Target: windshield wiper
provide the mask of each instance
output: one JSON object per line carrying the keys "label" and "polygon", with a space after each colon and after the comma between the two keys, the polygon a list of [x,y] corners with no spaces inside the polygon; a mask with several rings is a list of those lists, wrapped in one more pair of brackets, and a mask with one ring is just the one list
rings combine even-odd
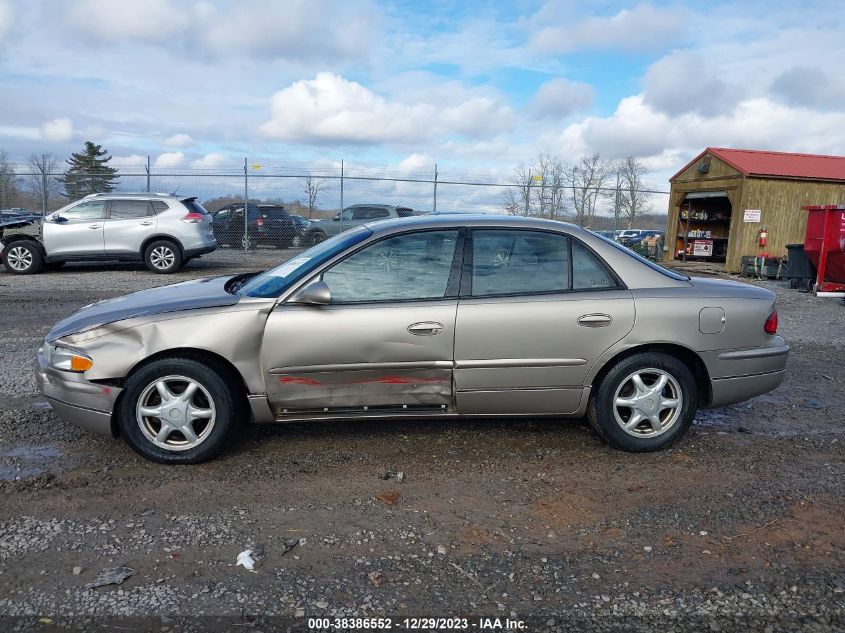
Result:
{"label": "windshield wiper", "polygon": [[234,277],[226,284],[225,289],[229,294],[237,294],[241,287],[251,278],[262,273],[264,271],[256,271],[254,272],[245,273]]}

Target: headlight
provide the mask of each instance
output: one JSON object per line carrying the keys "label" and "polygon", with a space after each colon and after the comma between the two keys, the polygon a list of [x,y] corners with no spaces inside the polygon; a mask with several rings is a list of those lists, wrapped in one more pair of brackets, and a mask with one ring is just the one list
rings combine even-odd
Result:
{"label": "headlight", "polygon": [[52,349],[52,353],[50,353],[50,346],[46,346],[45,350],[50,366],[56,369],[75,372],[83,372],[89,369],[93,366],[93,360],[88,356],[76,351],[57,346]]}

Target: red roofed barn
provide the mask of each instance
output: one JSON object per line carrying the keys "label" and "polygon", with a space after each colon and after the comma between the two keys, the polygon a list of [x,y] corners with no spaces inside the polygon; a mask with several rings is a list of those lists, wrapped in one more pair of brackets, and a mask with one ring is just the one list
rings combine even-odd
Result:
{"label": "red roofed barn", "polygon": [[[720,148],[707,148],[670,179],[671,186],[665,260],[681,259],[684,251],[688,260],[724,262],[729,272],[739,272],[741,256],[767,254],[782,256],[786,254],[785,244],[803,243],[807,216],[800,208],[805,205],[845,204],[845,157]],[[763,228],[768,233],[766,246],[759,245],[759,234]]]}

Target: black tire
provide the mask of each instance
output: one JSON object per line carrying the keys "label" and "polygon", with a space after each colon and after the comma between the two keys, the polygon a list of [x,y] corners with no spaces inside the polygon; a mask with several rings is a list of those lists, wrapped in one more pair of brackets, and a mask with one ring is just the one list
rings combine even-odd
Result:
{"label": "black tire", "polygon": [[154,241],[148,245],[144,252],[144,261],[148,269],[153,272],[159,274],[169,274],[173,273],[179,269],[183,262],[183,258],[180,248],[172,241],[163,239]]}
{"label": "black tire", "polygon": [[319,230],[316,230],[310,233],[310,241],[311,245],[315,245],[325,241],[327,236],[324,232]]}
{"label": "black tire", "polygon": [[37,273],[43,266],[43,258],[40,246],[37,242],[30,240],[16,240],[6,245],[2,253],[2,261],[7,271],[13,274],[19,274],[24,275]]}
{"label": "black tire", "polygon": [[239,243],[236,244],[235,247],[243,250],[252,250],[256,248],[256,240],[245,235],[241,237]]}
{"label": "black tire", "polygon": [[[122,435],[133,450],[145,458],[164,464],[194,464],[209,460],[230,444],[241,417],[245,415],[244,404],[239,394],[231,385],[236,384],[235,378],[200,360],[188,357],[160,359],[144,366],[135,372],[127,379],[120,403],[118,423]],[[169,386],[180,384],[174,377],[183,377],[196,382],[201,386],[191,400],[192,404],[206,407],[214,413],[213,426],[204,434],[202,426],[192,425],[198,440],[194,446],[190,446],[190,440],[178,430],[170,430],[162,444],[173,443],[174,448],[167,448],[157,445],[148,433],[161,432],[162,419],[151,416],[141,417],[137,410],[140,399],[161,398],[154,384],[164,378]],[[188,447],[177,447],[180,441],[187,443]],[[150,392],[151,385],[156,394]]]}
{"label": "black tire", "polygon": [[[587,416],[593,429],[607,442],[616,448],[628,452],[652,452],[666,448],[682,437],[690,427],[698,407],[698,388],[694,377],[686,365],[674,357],[663,353],[649,352],[628,357],[615,364],[595,388],[588,405]],[[620,398],[631,400],[638,397],[636,393],[628,395],[628,390],[636,388],[630,377],[636,372],[642,372],[641,381],[647,387],[656,387],[661,374],[666,374],[670,377],[659,397],[642,396],[644,406],[658,405],[650,411],[657,416],[654,426],[644,418],[628,432],[623,427],[623,423],[635,423],[634,414],[641,410],[631,407],[619,406],[617,421],[616,392],[620,393]],[[660,401],[673,399],[678,391],[682,397],[679,406],[672,409],[658,410]],[[664,428],[658,432],[654,430],[655,425]],[[645,382],[653,377],[655,382]]]}

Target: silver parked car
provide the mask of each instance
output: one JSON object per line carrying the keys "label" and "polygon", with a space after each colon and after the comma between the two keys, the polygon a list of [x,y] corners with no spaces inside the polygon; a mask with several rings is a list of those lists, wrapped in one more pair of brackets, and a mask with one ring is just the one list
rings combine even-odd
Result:
{"label": "silver parked car", "polygon": [[211,219],[195,198],[146,193],[139,194],[110,193],[91,195],[51,213],[44,218],[38,236],[23,234],[4,236],[0,246],[0,255],[7,271],[18,274],[32,274],[44,267],[56,268],[69,261],[113,260],[122,261],[144,261],[151,271],[164,274],[174,272],[192,258],[215,250],[217,244],[213,234]]}
{"label": "silver parked car", "polygon": [[267,271],[192,281],[135,293],[88,306],[55,325],[38,353],[37,384],[60,416],[103,434],[122,435],[137,452],[157,462],[188,463],[208,459],[228,444],[239,423],[364,418],[466,416],[588,416],[597,432],[612,445],[627,451],[653,451],[670,445],[687,431],[697,409],[738,402],[775,388],[783,379],[789,347],[778,334],[773,293],[762,288],[720,279],[691,279],[659,267],[611,241],[569,224],[513,216],[421,216],[361,226],[336,236]]}

